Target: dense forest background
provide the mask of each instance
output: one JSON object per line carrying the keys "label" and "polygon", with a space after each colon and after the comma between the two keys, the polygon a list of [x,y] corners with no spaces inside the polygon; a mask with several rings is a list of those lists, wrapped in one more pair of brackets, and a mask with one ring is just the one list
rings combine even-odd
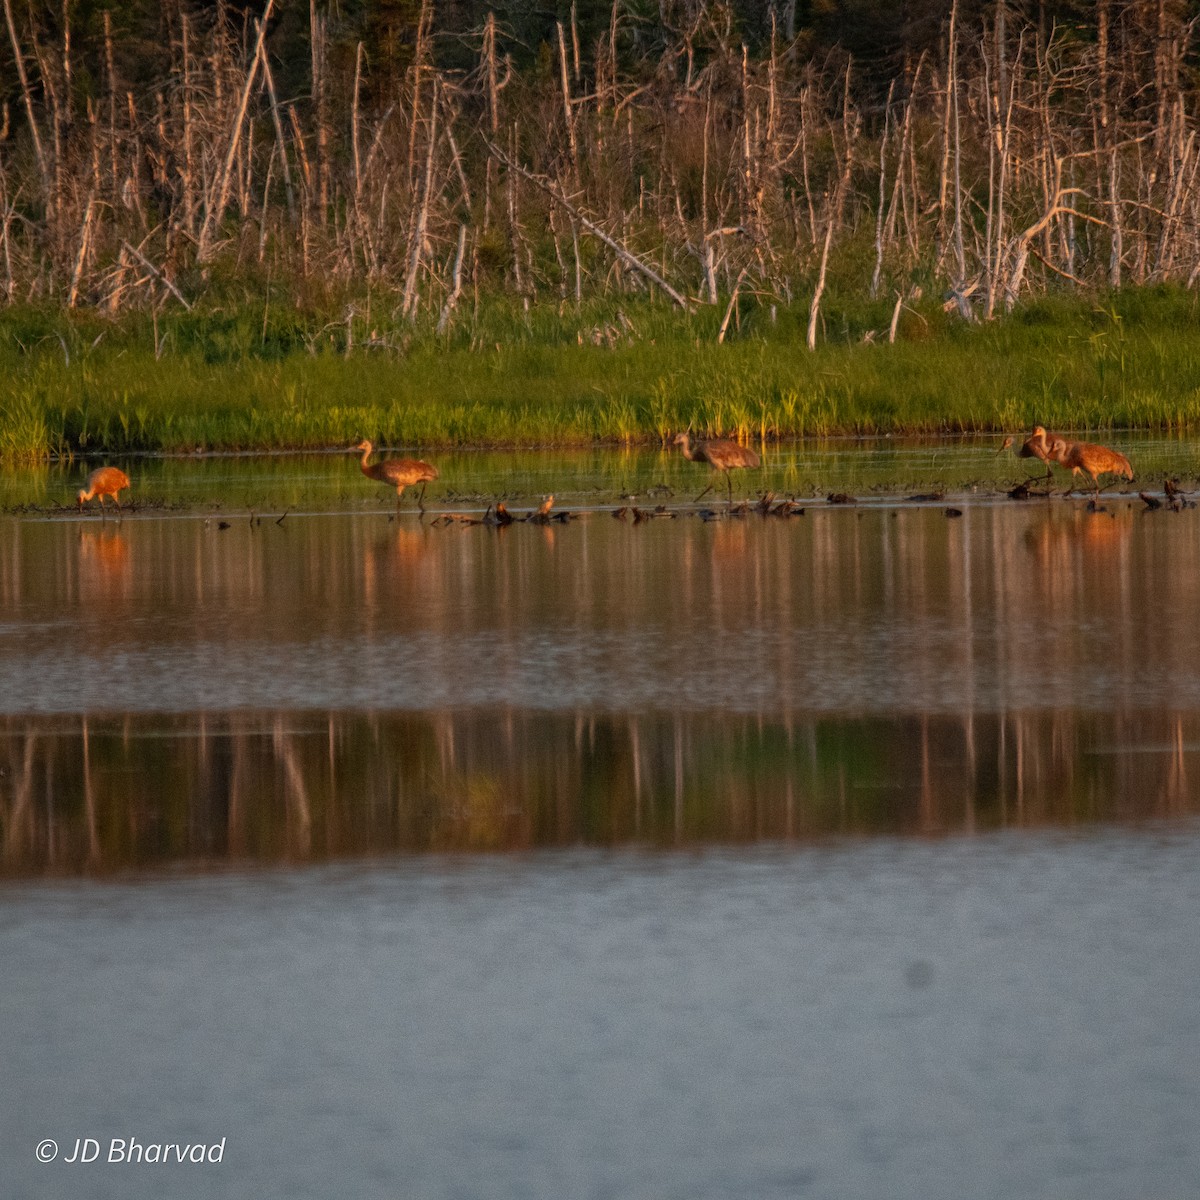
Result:
{"label": "dense forest background", "polygon": [[822,298],[840,289],[885,307],[893,338],[902,309],[924,295],[969,319],[985,318],[1046,290],[1090,291],[1164,281],[1192,288],[1200,276],[1200,163],[1195,0],[1030,0],[1001,4],[970,0],[576,0],[572,3],[466,0],[47,0],[2,0],[6,27],[0,44],[0,292],[8,303],[155,309],[284,283],[298,306],[333,308],[366,289],[392,299],[391,320],[444,330],[481,298],[505,297],[523,307],[644,294],[685,309],[717,305],[722,338],[739,301],[806,311],[809,345],[817,342]]}

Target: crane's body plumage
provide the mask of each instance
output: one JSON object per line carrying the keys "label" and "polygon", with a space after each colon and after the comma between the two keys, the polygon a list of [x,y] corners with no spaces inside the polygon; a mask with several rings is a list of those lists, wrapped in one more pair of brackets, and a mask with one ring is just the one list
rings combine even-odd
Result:
{"label": "crane's body plumage", "polygon": [[1050,444],[1050,457],[1065,468],[1071,470],[1073,479],[1081,473],[1089,477],[1097,496],[1099,493],[1099,475],[1110,474],[1133,480],[1133,469],[1127,457],[1104,446],[1056,437]]}
{"label": "crane's body plumage", "polygon": [[[351,448],[362,453],[360,466],[363,475],[396,489],[398,509],[404,488],[418,483],[425,484],[438,478],[439,473],[436,467],[422,460],[403,458],[386,459],[372,464],[367,461],[375,448],[368,439]],[[423,485],[417,506],[422,507],[424,489]]]}
{"label": "crane's body plumage", "polygon": [[754,451],[729,439],[713,439],[693,443],[690,433],[678,434],[673,441],[680,447],[684,457],[690,461],[707,463],[726,477],[730,502],[732,485],[729,472],[735,469],[758,468],[761,464],[760,456]]}
{"label": "crane's body plumage", "polygon": [[112,467],[102,467],[94,470],[88,475],[85,486],[78,494],[78,502],[80,509],[93,498],[98,497],[103,511],[105,498],[111,495],[118,510],[120,506],[118,492],[131,486],[129,477],[122,470]]}
{"label": "crane's body plumage", "polygon": [[1073,479],[1081,473],[1087,475],[1098,495],[1099,489],[1099,475],[1112,474],[1129,479],[1133,479],[1133,469],[1127,457],[1104,446],[1068,439],[1056,434],[1050,434],[1041,426],[1037,426],[1018,452],[1019,457],[1036,457],[1047,465],[1049,479],[1054,463],[1071,471]]}

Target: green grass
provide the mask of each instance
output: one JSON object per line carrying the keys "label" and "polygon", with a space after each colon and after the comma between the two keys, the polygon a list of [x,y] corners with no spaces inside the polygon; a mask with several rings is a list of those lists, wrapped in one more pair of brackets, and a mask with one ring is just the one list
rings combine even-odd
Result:
{"label": "green grass", "polygon": [[280,306],[235,309],[107,322],[98,316],[9,308],[0,317],[0,460],[11,463],[98,452],[298,449],[346,445],[365,436],[385,445],[526,447],[650,441],[678,429],[757,440],[810,436],[1016,431],[1037,423],[1073,430],[1140,429],[1185,432],[1200,430],[1200,308],[1194,293],[1148,288],[1089,301],[1047,299],[991,324],[968,326],[932,305],[905,315],[896,345],[862,342],[868,328],[886,334],[886,313],[867,307],[826,313],[826,341],[811,353],[804,347],[802,305],[775,313],[748,305],[735,338],[715,344],[721,312],[707,308],[691,316],[651,304],[572,307],[484,305],[443,337],[377,312],[350,325]]}

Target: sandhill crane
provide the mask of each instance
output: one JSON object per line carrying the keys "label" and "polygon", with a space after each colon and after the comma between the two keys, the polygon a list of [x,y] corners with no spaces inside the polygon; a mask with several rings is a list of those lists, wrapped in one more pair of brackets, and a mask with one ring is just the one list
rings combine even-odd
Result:
{"label": "sandhill crane", "polygon": [[424,513],[423,498],[426,483],[437,478],[439,473],[436,467],[422,460],[402,458],[388,459],[372,464],[367,461],[374,449],[370,440],[365,440],[350,449],[362,453],[361,470],[364,475],[396,489],[398,513],[403,489],[419,482],[422,486],[418,499],[418,509]]}
{"label": "sandhill crane", "polygon": [[[680,446],[684,457],[690,461],[707,463],[716,470],[724,473],[728,488],[728,501],[732,504],[732,486],[729,472],[734,469],[756,468],[761,465],[761,458],[756,452],[730,440],[724,439],[705,440],[693,444],[690,433],[685,432],[675,436],[674,443]],[[713,487],[711,483],[696,497],[694,502],[703,497]]]}
{"label": "sandhill crane", "polygon": [[120,510],[118,491],[131,487],[130,479],[122,470],[112,467],[103,467],[93,470],[87,477],[85,488],[78,492],[78,504],[81,511],[85,503],[98,496],[103,512],[105,496],[111,496],[119,512]]}
{"label": "sandhill crane", "polygon": [[1024,458],[1035,457],[1045,464],[1047,468],[1046,480],[1051,479],[1053,473],[1051,447],[1056,440],[1060,440],[1057,435],[1049,435],[1043,426],[1036,426],[1030,437],[1025,441],[1017,452],[1018,457]]}
{"label": "sandhill crane", "polygon": [[1097,497],[1100,491],[1098,477],[1102,474],[1112,474],[1133,480],[1133,470],[1129,460],[1123,455],[1104,446],[1056,437],[1049,443],[1049,457],[1072,472],[1072,491],[1075,477],[1082,472],[1090,478]]}

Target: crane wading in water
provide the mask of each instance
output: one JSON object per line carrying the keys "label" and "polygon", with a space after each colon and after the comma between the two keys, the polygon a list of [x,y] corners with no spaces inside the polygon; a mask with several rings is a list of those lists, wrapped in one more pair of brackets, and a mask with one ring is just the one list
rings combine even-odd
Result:
{"label": "crane wading in water", "polygon": [[1056,437],[1049,444],[1049,457],[1072,473],[1072,491],[1076,477],[1082,472],[1090,478],[1097,498],[1100,490],[1098,478],[1100,474],[1110,474],[1133,480],[1133,470],[1130,462],[1125,456],[1104,446]]}
{"label": "crane wading in water", "polygon": [[[754,451],[728,439],[715,439],[693,443],[690,433],[685,432],[675,436],[674,443],[680,446],[684,457],[690,461],[707,463],[716,470],[724,473],[728,488],[728,501],[732,504],[732,487],[730,471],[734,469],[757,468],[761,465],[760,456]],[[711,483],[695,498],[696,502],[713,487]]]}
{"label": "crane wading in water", "polygon": [[419,511],[424,512],[423,497],[427,482],[438,478],[439,473],[436,467],[422,460],[402,458],[388,459],[372,464],[367,461],[375,448],[369,440],[364,440],[350,449],[362,452],[361,469],[364,475],[396,489],[397,497],[397,513],[400,508],[400,500],[405,487],[418,483],[422,484],[417,503]]}
{"label": "crane wading in water", "polygon": [[1036,457],[1047,466],[1046,480],[1051,480],[1053,472],[1053,463],[1052,446],[1062,439],[1055,435],[1048,434],[1044,427],[1039,425],[1035,427],[1030,437],[1025,441],[1017,452],[1018,457],[1025,458]]}
{"label": "crane wading in water", "polygon": [[117,510],[120,511],[118,492],[131,486],[129,477],[122,470],[112,467],[100,467],[88,474],[85,487],[78,492],[78,505],[81,511],[86,503],[95,497],[99,497],[103,513],[105,497],[110,495],[114,500]]}

